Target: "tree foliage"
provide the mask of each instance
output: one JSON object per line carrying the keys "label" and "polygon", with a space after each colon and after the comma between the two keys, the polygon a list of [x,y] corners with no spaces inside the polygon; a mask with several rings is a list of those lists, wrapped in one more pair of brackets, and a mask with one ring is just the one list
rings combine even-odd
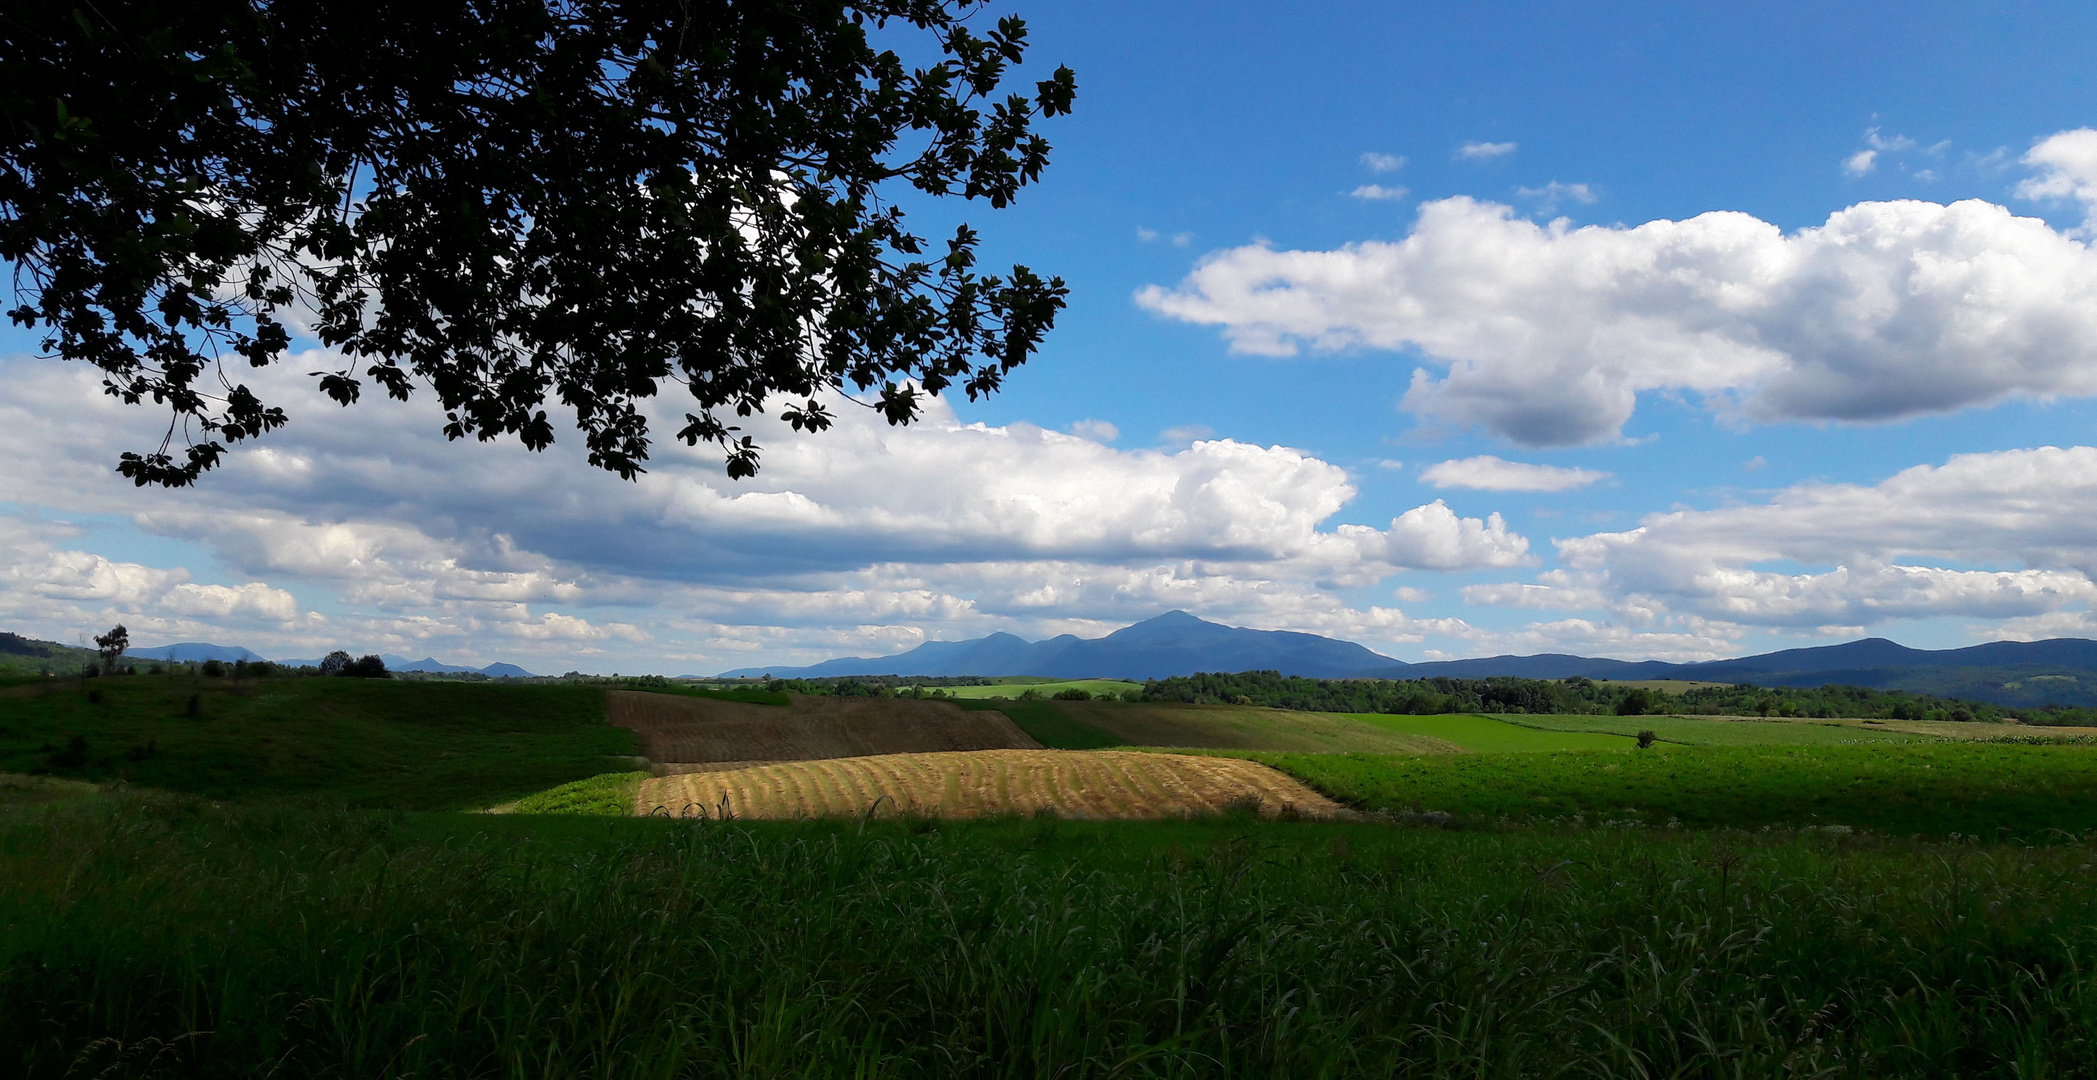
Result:
{"label": "tree foliage", "polygon": [[[347,406],[371,383],[396,399],[427,387],[446,409],[448,438],[514,438],[537,450],[555,439],[549,406],[571,411],[593,464],[629,478],[641,471],[653,439],[643,406],[666,382],[682,385],[694,401],[676,438],[721,447],[731,476],[754,473],[760,449],[733,421],[774,406],[797,431],[829,427],[828,391],[863,391],[891,424],[913,420],[926,393],[988,394],[1033,353],[1064,303],[1065,285],[1018,265],[1002,276],[977,271],[977,234],[964,224],[941,244],[911,232],[895,199],[904,191],[1007,204],[1044,169],[1050,147],[1033,122],[1069,110],[1076,86],[1067,68],[1017,94],[1007,88],[1027,46],[1021,19],[972,28],[983,0],[488,0],[417,4],[370,0],[103,0],[12,5],[0,23],[0,254],[16,266],[15,323],[43,331],[45,351],[98,367],[108,394],[168,409],[171,424],[160,446],[123,454],[119,470],[139,484],[189,485],[236,444],[284,425],[287,415],[238,378],[283,359],[296,333],[328,345],[348,366],[314,374],[322,391]],[[939,57],[912,67],[896,49]]]}
{"label": "tree foliage", "polygon": [[116,666],[129,646],[129,634],[126,626],[119,624],[103,635],[95,635],[94,640],[104,669],[112,673],[116,672]]}

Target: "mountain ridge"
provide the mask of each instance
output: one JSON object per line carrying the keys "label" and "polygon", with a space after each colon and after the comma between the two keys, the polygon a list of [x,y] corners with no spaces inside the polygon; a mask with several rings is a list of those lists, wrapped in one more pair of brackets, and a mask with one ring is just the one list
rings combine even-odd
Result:
{"label": "mountain ridge", "polygon": [[1305,677],[1412,679],[1431,677],[1479,678],[1501,676],[1546,679],[1581,677],[1620,680],[1667,679],[1776,686],[1816,686],[1833,683],[1906,690],[2015,705],[2097,705],[2097,640],[2066,638],[2029,642],[1998,641],[1946,650],[1915,649],[1881,637],[1701,662],[1633,661],[1552,653],[1410,663],[1377,654],[1357,644],[1308,634],[1227,627],[1177,610],[1094,639],[1062,636],[1031,643],[1005,632],[971,640],[931,642],[888,657],[844,657],[804,667],[750,667],[722,673],[724,677],[951,676],[1021,675],[1149,679],[1211,671],[1275,670]]}

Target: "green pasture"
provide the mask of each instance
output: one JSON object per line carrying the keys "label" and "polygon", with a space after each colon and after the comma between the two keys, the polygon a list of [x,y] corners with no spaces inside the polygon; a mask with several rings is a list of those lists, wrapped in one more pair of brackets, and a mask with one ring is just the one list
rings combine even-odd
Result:
{"label": "green pasture", "polygon": [[1609,751],[1633,749],[1634,742],[1617,734],[1603,734],[1577,728],[1541,729],[1472,714],[1418,715],[1344,714],[1347,718],[1387,732],[1436,739],[1472,753],[1519,753],[1591,750]]}
{"label": "green pasture", "polygon": [[1619,820],[1704,827],[1843,825],[1891,833],[2036,838],[2097,831],[2097,747],[1975,744],[1943,741],[1906,744],[1769,747],[1700,747],[1613,753],[1474,754],[1430,756],[1347,754],[1245,754],[1288,772],[1338,800],[1366,809],[1399,812],[1441,812],[1469,821]]}
{"label": "green pasture", "polygon": [[1029,690],[1035,691],[1045,698],[1066,690],[1077,689],[1098,696],[1118,697],[1127,692],[1141,689],[1141,683],[1105,679],[1061,680],[1025,676],[1001,678],[995,685],[957,686],[941,688],[945,693],[955,697],[969,699],[984,699],[998,697],[1012,699]]}
{"label": "green pasture", "polygon": [[[1730,717],[1541,715],[1498,716],[1507,725],[1553,732],[1592,732],[1634,737],[1640,731],[1651,730],[1662,741],[1690,746],[1842,745],[1864,743],[1899,743],[1933,741],[1929,735],[1828,722],[1752,720]],[[1966,724],[1965,728],[1983,726],[1993,731],[2013,732],[2017,729],[1996,724]]]}
{"label": "green pasture", "polygon": [[[1802,834],[1603,829],[1483,831],[1255,822],[735,823],[362,811],[120,794],[0,812],[0,1058],[23,1080],[89,1076],[602,1077],[1624,1077],[2077,1077],[2097,1062],[2097,846],[1940,843]],[[1538,762],[1550,754],[1420,760]]]}
{"label": "green pasture", "polygon": [[598,687],[310,678],[212,679],[186,675],[140,675],[41,684],[0,691],[0,772],[107,781],[226,799],[291,799],[410,809],[474,809],[596,774],[631,769],[635,745],[630,731],[605,724],[605,692]]}

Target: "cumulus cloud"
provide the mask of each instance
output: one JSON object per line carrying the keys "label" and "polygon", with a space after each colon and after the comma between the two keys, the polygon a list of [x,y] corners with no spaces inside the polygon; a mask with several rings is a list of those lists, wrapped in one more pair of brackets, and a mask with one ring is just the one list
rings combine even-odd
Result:
{"label": "cumulus cloud", "polygon": [[1076,436],[1102,443],[1113,443],[1119,436],[1119,430],[1117,426],[1107,421],[1091,419],[1083,419],[1070,424],[1070,432]]}
{"label": "cumulus cloud", "polygon": [[1493,491],[1558,492],[1585,486],[1610,477],[1608,472],[1505,461],[1497,456],[1486,455],[1441,462],[1422,470],[1422,479],[1439,488],[1462,488]]}
{"label": "cumulus cloud", "polygon": [[1235,351],[1272,355],[1368,348],[1415,351],[1447,370],[1415,369],[1403,407],[1427,421],[1480,427],[1526,447],[1570,445],[1617,440],[1642,391],[1687,391],[1736,420],[1884,421],[1987,404],[2011,397],[2097,394],[2097,251],[2035,220],[1982,201],[1861,203],[1793,235],[1744,213],[1720,212],[1630,226],[1539,225],[1500,205],[1459,197],[1424,203],[1410,235],[1396,242],[1362,242],[1329,251],[1279,251],[1255,244],[1207,256],[1176,288],[1146,287],[1136,297],[1144,308],[1183,321],[1220,326]]}
{"label": "cumulus cloud", "polygon": [[1687,616],[1729,624],[1845,632],[1893,619],[1952,617],[1991,620],[2024,620],[2084,609],[2097,599],[2097,550],[2086,524],[2097,511],[2097,447],[2043,448],[1957,456],[1940,466],[1916,466],[1875,485],[1807,484],[1787,488],[1766,503],[1652,515],[1632,530],[1556,540],[1560,566],[1533,582],[1471,586],[1464,595],[1472,603],[1539,609],[1608,609],[1633,626]]}
{"label": "cumulus cloud", "polygon": [[1470,141],[1463,144],[1456,153],[1459,158],[1474,160],[1486,160],[1505,156],[1516,151],[1518,144],[1514,142],[1494,142]]}
{"label": "cumulus cloud", "polygon": [[2070,233],[2086,240],[2097,239],[2097,129],[2081,128],[2056,134],[2040,141],[2022,158],[2025,164],[2043,172],[2022,182],[2017,190],[2019,197],[2035,200],[2073,200],[2082,204],[2087,215],[2081,228]]}
{"label": "cumulus cloud", "polygon": [[[891,428],[873,411],[839,400],[834,430],[811,438],[759,416],[747,423],[767,448],[758,479],[730,483],[710,455],[669,444],[637,483],[621,483],[586,467],[564,444],[541,456],[511,446],[444,443],[433,402],[374,402],[346,412],[327,405],[281,372],[269,393],[293,404],[294,423],[260,449],[239,447],[207,482],[187,491],[134,490],[108,472],[117,448],[150,437],[147,415],[110,405],[78,369],[20,359],[3,363],[11,394],[0,406],[0,454],[29,465],[0,477],[0,502],[126,516],[139,531],[206,549],[239,578],[220,584],[188,581],[184,570],[113,563],[54,533],[39,545],[9,544],[0,616],[91,626],[104,610],[160,611],[170,625],[217,625],[251,646],[299,656],[339,641],[367,649],[517,659],[562,671],[580,657],[641,645],[668,655],[724,657],[757,642],[771,654],[804,659],[844,641],[876,646],[936,628],[939,635],[1105,629],[1176,606],[1271,629],[1358,625],[1388,641],[1435,631],[1400,614],[1354,611],[1330,590],[1372,584],[1400,571],[1522,566],[1529,544],[1498,516],[1461,517],[1437,501],[1374,527],[1341,516],[1356,492],[1343,469],[1301,451],[1180,431],[1169,448],[1120,450],[1104,444],[1120,433],[1103,421],[1079,421],[1070,435],[1029,425],[963,424],[940,402],[916,426]],[[299,615],[290,587],[322,598],[327,617]]]}
{"label": "cumulus cloud", "polygon": [[1860,177],[1874,171],[1878,151],[1870,149],[1858,151],[1843,160],[1842,167],[1843,172],[1852,177]]}

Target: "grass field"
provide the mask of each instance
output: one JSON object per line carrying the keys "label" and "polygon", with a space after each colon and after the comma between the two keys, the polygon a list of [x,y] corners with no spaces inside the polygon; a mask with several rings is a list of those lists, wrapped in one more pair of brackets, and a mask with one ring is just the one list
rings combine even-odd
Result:
{"label": "grass field", "polygon": [[1332,817],[1342,809],[1297,781],[1263,765],[1241,759],[1111,751],[991,750],[786,762],[732,770],[666,776],[642,781],[634,809],[641,813],[779,819],[877,815],[963,818],[1048,812],[1071,818],[1151,819],[1220,814],[1239,806],[1271,814]]}
{"label": "grass field", "polygon": [[1167,703],[1130,703],[1115,701],[1059,701],[1046,704],[1070,720],[1113,737],[1128,745],[1176,748],[1248,749],[1309,752],[1452,753],[1460,748],[1431,736],[1402,733],[1346,716],[1256,707]]}
{"label": "grass field", "polygon": [[[1659,740],[1689,746],[1841,745],[1863,743],[1893,743],[1931,741],[1931,735],[1853,722],[1790,720],[1753,720],[1725,717],[1542,715],[1499,716],[1507,725],[1556,732],[1600,732],[1633,737],[1641,730],[1653,730]],[[2016,731],[2006,725],[1951,725],[1966,729],[1985,727],[1992,736]]]}
{"label": "grass field", "polygon": [[47,770],[55,776],[87,780],[121,779],[136,785],[219,798],[328,800],[363,806],[421,809],[473,809],[602,772],[632,768],[632,733],[604,724],[604,692],[596,688],[375,680],[288,678],[243,681],[168,675],[100,678],[0,691],[0,772]]}
{"label": "grass field", "polygon": [[1052,749],[1076,750],[1104,749],[1129,745],[1127,741],[1073,717],[1058,702],[981,699],[963,699],[955,703],[957,707],[972,711],[997,711],[1004,715],[1044,747]]}
{"label": "grass field", "polygon": [[1038,679],[1031,677],[1013,677],[1012,681],[1001,680],[993,685],[944,687],[943,691],[956,697],[971,699],[982,699],[995,697],[1016,698],[1022,693],[1032,690],[1046,697],[1062,691],[1077,689],[1098,696],[1118,697],[1127,692],[1141,689],[1143,684],[1117,680],[1092,679],[1086,680],[1066,680]]}
{"label": "grass field", "polygon": [[1935,743],[1800,747],[1716,747],[1609,754],[1579,753],[1423,756],[1251,754],[1347,804],[1365,809],[1442,812],[1471,820],[1609,819],[1708,827],[1843,825],[1896,833],[2044,838],[2060,831],[2078,834],[2097,828],[2097,747]]}
{"label": "grass field", "polygon": [[700,1077],[2082,1077],[2097,1063],[2097,848],[2082,842],[2033,847],[1806,836],[1590,829],[1474,832],[1302,823],[716,823],[229,807],[122,794],[0,813],[0,1055],[11,1076]]}
{"label": "grass field", "polygon": [[1349,718],[1378,729],[1403,736],[1433,739],[1471,753],[1518,753],[1590,750],[1612,751],[1633,749],[1635,742],[1616,734],[1599,734],[1587,728],[1541,729],[1483,716],[1463,714],[1435,715],[1348,714]]}

